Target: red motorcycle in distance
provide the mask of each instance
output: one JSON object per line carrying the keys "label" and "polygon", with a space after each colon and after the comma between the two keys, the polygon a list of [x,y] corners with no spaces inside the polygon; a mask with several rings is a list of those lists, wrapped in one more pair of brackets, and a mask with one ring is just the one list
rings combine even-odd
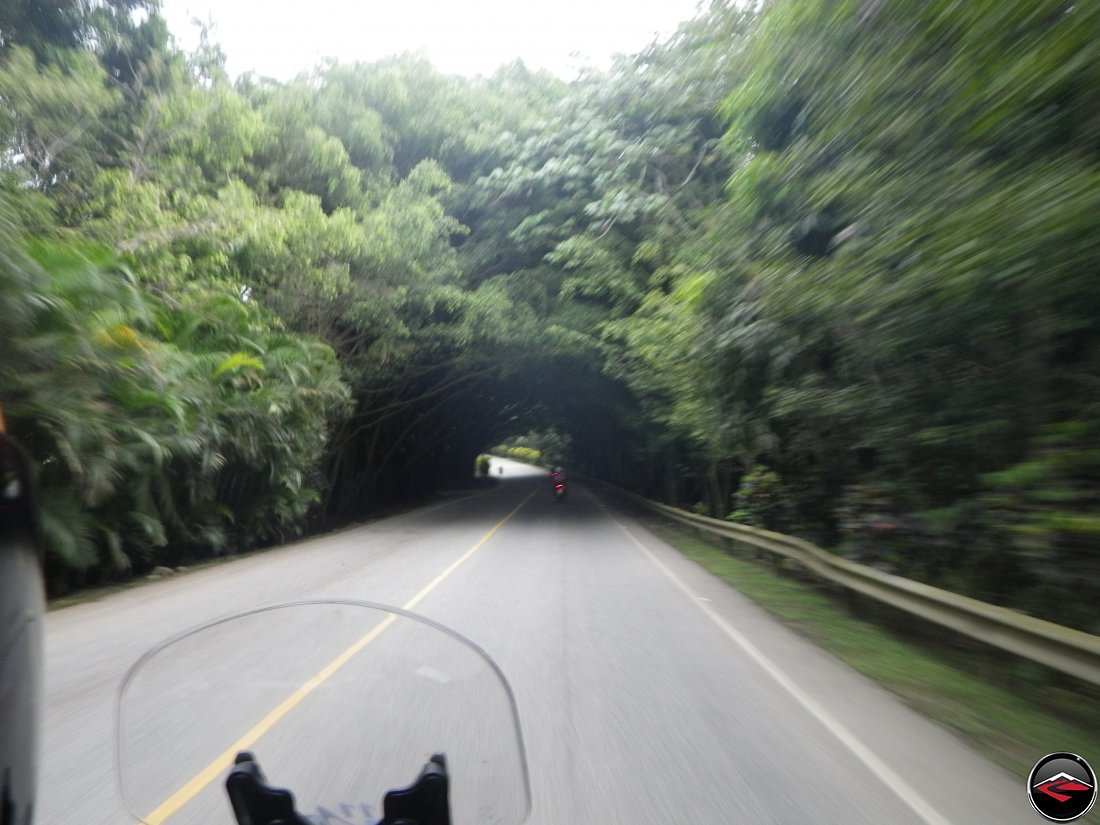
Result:
{"label": "red motorcycle in distance", "polygon": [[553,496],[556,503],[561,503],[567,495],[567,490],[565,476],[561,469],[558,468],[551,472],[551,479],[553,487]]}

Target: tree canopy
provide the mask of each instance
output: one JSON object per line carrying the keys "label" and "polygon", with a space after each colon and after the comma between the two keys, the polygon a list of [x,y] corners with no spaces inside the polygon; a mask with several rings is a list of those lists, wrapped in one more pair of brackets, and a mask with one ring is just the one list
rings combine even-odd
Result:
{"label": "tree canopy", "polygon": [[747,6],[715,0],[668,39],[569,82],[513,64],[486,78],[450,77],[408,54],[368,64],[324,63],[290,83],[226,75],[221,50],[207,38],[193,54],[179,51],[152,3],[7,4],[0,22],[0,403],[40,466],[53,591],[269,542],[423,496],[472,472],[474,455],[496,443],[549,438],[574,466],[667,501],[801,535],[888,569],[1094,630],[1100,590],[1100,290],[1095,279],[1100,219],[1100,63],[1095,54],[1100,14],[1093,6],[1059,1],[776,0]]}

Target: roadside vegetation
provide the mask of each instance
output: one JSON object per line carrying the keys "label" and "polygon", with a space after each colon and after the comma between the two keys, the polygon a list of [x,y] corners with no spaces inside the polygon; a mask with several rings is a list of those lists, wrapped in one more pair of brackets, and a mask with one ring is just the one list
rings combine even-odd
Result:
{"label": "roadside vegetation", "polygon": [[569,82],[513,64],[483,78],[446,77],[415,56],[351,65],[325,64],[289,83],[227,75],[215,41],[183,54],[148,0],[54,5],[17,0],[0,11],[0,393],[11,428],[38,460],[52,594],[272,543],[422,497],[471,469],[491,445],[547,452],[515,433],[560,434],[553,460],[672,503],[804,536],[870,564],[1093,632],[1100,631],[1100,168],[1100,6],[1056,0],[955,0],[714,2],[669,39]]}
{"label": "roadside vegetation", "polygon": [[809,580],[780,572],[775,566],[746,554],[731,554],[687,528],[650,517],[646,526],[690,559],[859,672],[882,685],[910,707],[943,726],[1016,776],[1026,776],[1039,756],[1060,748],[1083,754],[1100,753],[1100,693],[1096,688],[1045,672],[1041,667],[944,633],[939,627],[914,628],[912,616],[884,616],[874,604],[839,600]]}

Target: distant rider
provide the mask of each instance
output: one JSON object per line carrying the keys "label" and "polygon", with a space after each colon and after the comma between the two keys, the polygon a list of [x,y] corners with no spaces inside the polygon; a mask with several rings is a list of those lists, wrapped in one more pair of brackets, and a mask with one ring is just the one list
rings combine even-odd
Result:
{"label": "distant rider", "polygon": [[551,472],[552,493],[557,494],[560,489],[563,496],[566,491],[566,477],[563,468],[559,466],[555,466]]}

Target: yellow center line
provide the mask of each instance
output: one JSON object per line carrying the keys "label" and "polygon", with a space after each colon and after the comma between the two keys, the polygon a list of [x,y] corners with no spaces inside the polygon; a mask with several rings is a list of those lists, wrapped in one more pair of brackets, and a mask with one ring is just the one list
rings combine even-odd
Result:
{"label": "yellow center line", "polygon": [[[177,812],[213,781],[221,776],[233,765],[237,753],[251,747],[315,689],[329,679],[366,646],[375,639],[399,617],[392,614],[341,653],[270,712],[258,723],[142,820],[147,825],[160,825]],[[472,556],[507,522],[535,496],[535,490],[491,529],[472,547],[402,606],[404,610],[411,610],[462,564]]]}

